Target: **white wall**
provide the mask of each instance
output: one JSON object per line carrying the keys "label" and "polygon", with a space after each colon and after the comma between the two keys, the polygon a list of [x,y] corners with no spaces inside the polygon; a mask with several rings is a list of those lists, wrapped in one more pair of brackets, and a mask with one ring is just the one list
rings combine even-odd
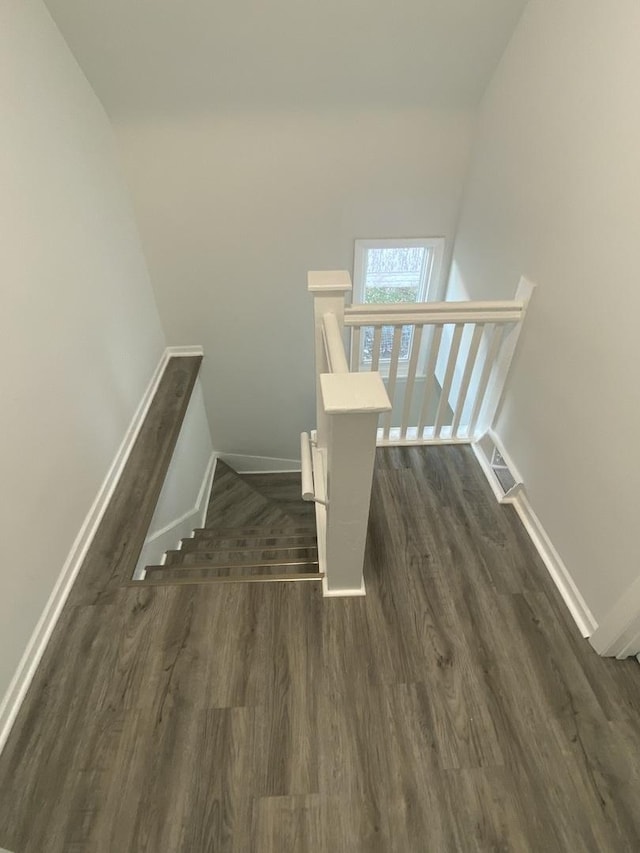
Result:
{"label": "white wall", "polygon": [[502,409],[497,420],[497,431],[524,478],[531,503],[598,621],[639,573],[637,519],[640,460],[636,445],[640,424],[638,317],[640,300],[640,112],[638,108],[640,5],[634,0],[553,0],[531,0],[486,95],[456,243],[451,295],[465,291],[474,298],[511,297],[522,273],[537,284]]}
{"label": "white wall", "polygon": [[207,357],[202,376],[210,423],[217,450],[264,456],[298,458],[300,432],[315,426],[313,378],[312,305],[305,288],[307,269],[352,268],[355,238],[445,236],[450,249],[469,152],[472,112],[419,109],[363,111],[328,109],[258,111],[181,114],[165,119],[116,120],[116,127],[161,313],[170,343],[194,340],[203,343]]}
{"label": "white wall", "polygon": [[137,578],[144,566],[158,564],[167,550],[176,548],[182,538],[189,537],[195,528],[204,526],[213,470],[213,451],[200,380],[197,379],[180,431],[176,445],[148,531],[136,570]]}
{"label": "white wall", "polygon": [[0,261],[0,364],[1,436],[0,449],[2,561],[0,567],[0,698],[5,692],[74,541],[105,476],[163,350],[164,339],[127,196],[118,169],[111,128],[99,104],[43,6],[35,0],[4,0],[0,7],[0,213],[2,223]]}

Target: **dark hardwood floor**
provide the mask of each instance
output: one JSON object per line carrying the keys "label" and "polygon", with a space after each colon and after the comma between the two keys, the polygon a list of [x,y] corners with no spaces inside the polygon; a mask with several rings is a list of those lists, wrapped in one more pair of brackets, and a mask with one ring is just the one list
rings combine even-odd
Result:
{"label": "dark hardwood floor", "polygon": [[616,852],[640,850],[640,669],[636,662],[599,659],[579,635],[511,507],[497,505],[469,448],[444,447],[378,451],[366,567],[367,597],[323,600],[318,583],[232,584],[114,588],[107,572],[108,597],[100,595],[96,577],[81,574],[0,760],[0,845],[18,853],[246,853],[443,853],[463,851]]}

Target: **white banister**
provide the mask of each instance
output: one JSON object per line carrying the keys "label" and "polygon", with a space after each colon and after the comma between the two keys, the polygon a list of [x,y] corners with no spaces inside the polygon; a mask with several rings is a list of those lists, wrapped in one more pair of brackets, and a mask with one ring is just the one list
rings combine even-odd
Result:
{"label": "white banister", "polygon": [[[391,405],[380,375],[375,371],[363,373],[350,372],[343,339],[345,295],[352,289],[349,274],[341,271],[309,273],[308,288],[314,297],[317,428],[311,447],[307,433],[301,435],[302,489],[304,499],[315,501],[320,570],[324,573],[323,588],[325,595],[359,595],[364,593],[363,569],[379,414],[390,411]],[[376,330],[379,341],[381,330]]]}
{"label": "white banister", "polygon": [[467,443],[477,438],[490,427],[499,403],[533,286],[523,278],[513,300],[424,303],[367,304],[347,307],[344,311],[344,326],[352,330],[351,369],[381,371],[393,407],[380,422],[378,434],[378,444],[443,443]]}
{"label": "white banister", "polygon": [[[523,278],[513,300],[478,302],[406,303],[345,306],[345,297],[352,290],[350,276],[346,271],[309,272],[308,287],[314,298],[317,430],[310,441],[306,432],[301,435],[302,489],[304,500],[315,501],[319,556],[325,595],[356,595],[364,592],[363,568],[376,444],[471,443],[490,427],[499,404],[533,286]],[[351,330],[351,347],[348,359],[343,336],[346,326]]]}
{"label": "white banister", "polygon": [[524,300],[516,298],[512,301],[486,302],[462,302],[377,304],[357,305],[346,308],[344,312],[344,325],[348,327],[357,326],[373,326],[466,323],[517,322],[521,320],[526,305]]}
{"label": "white banister", "polygon": [[347,362],[342,336],[342,332],[335,314],[329,312],[323,315],[323,336],[329,373],[349,373],[349,366]]}
{"label": "white banister", "polygon": [[327,372],[329,368],[325,349],[324,338],[323,318],[326,313],[333,313],[340,328],[343,324],[345,297],[352,289],[351,279],[348,271],[309,271],[308,276],[308,291],[313,295],[314,305],[316,376],[316,422],[317,444],[320,448],[325,448],[327,444],[327,422],[322,403],[319,379],[320,375]]}

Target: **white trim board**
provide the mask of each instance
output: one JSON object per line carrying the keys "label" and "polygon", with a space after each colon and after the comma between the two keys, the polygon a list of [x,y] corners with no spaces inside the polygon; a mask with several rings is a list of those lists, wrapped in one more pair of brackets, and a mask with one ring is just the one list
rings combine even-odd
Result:
{"label": "white trim board", "polygon": [[[497,500],[501,503],[509,504],[513,506],[563,599],[583,637],[590,637],[598,629],[598,624],[581,594],[569,571],[530,504],[523,486],[516,492],[506,497],[503,492],[479,443],[473,443],[472,448]],[[513,472],[521,479],[502,442],[492,431],[491,437],[499,451]]]}
{"label": "white trim board", "polygon": [[202,355],[202,347],[168,347],[163,352],[101,486],[74,541],[47,602],[43,610],[6,692],[0,703],[0,753],[4,747],[21,705],[48,643],[75,580],[120,478],[158,387],[165,368],[171,357]]}
{"label": "white trim board", "polygon": [[598,624],[567,568],[530,504],[523,489],[513,499],[512,504],[530,537],[584,638],[588,638],[597,630]]}
{"label": "white trim board", "polygon": [[631,656],[637,656],[640,661],[640,593],[640,578],[638,578],[608,611],[600,623],[597,629],[590,638],[590,643],[599,654],[605,656],[614,656],[622,659]]}
{"label": "white trim board", "polygon": [[323,597],[351,597],[366,596],[366,590],[364,577],[362,578],[361,587],[354,589],[335,589],[329,590],[328,587],[327,577],[325,573],[322,580]]}
{"label": "white trim board", "polygon": [[261,473],[276,473],[301,472],[301,463],[299,459],[292,459],[272,457],[255,456],[221,451],[216,451],[216,456],[231,467],[238,473],[244,474]]}
{"label": "white trim board", "polygon": [[149,565],[155,565],[164,560],[166,551],[178,549],[182,540],[192,536],[194,529],[204,527],[208,505],[217,459],[216,454],[212,453],[208,462],[194,507],[156,532],[145,540],[132,580],[142,580],[145,576],[145,567]]}

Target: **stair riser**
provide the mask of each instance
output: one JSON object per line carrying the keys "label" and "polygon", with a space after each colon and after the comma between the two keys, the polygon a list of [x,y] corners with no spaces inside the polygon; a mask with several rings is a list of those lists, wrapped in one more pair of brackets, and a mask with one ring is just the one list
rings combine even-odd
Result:
{"label": "stair riser", "polygon": [[221,549],[229,550],[252,549],[295,548],[314,547],[317,543],[316,535],[286,537],[274,535],[270,537],[230,537],[224,538],[201,536],[181,540],[181,551]]}
{"label": "stair riser", "polygon": [[211,527],[201,528],[197,528],[193,531],[195,536],[206,535],[216,536],[221,538],[228,537],[244,537],[248,536],[259,537],[311,535],[316,535],[316,529],[312,526],[293,526],[289,527],[275,526],[254,526],[226,527],[222,525],[212,525]]}
{"label": "stair riser", "polygon": [[207,565],[179,568],[163,567],[148,567],[145,580],[151,581],[179,579],[204,580],[211,578],[230,578],[261,577],[295,575],[318,575],[318,563],[299,563],[297,564],[282,564],[247,566],[215,566]]}
{"label": "stair riser", "polygon": [[273,562],[288,562],[300,560],[317,561],[317,548],[292,548],[291,549],[273,548],[244,549],[231,551],[221,550],[203,550],[167,552],[165,566],[186,566],[197,563],[225,564],[245,564],[249,562],[260,563],[264,561]]}

